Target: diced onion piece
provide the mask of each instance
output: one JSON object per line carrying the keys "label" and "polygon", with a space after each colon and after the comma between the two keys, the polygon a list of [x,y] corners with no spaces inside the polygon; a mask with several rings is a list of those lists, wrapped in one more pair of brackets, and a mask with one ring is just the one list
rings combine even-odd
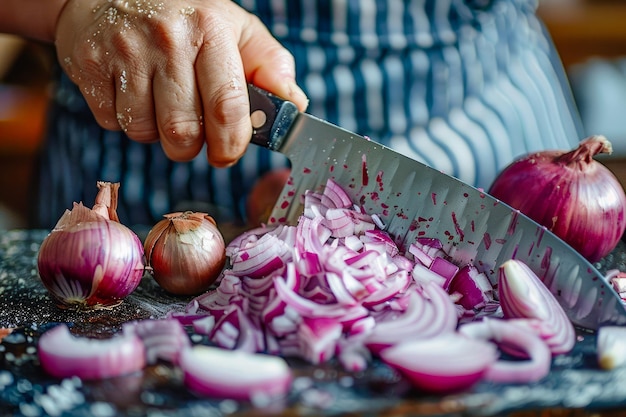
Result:
{"label": "diced onion piece", "polygon": [[214,398],[225,398],[244,401],[270,401],[284,396],[288,393],[291,386],[292,376],[289,366],[282,358],[270,355],[227,350],[215,347],[197,345],[193,347],[185,349],[181,354],[180,366],[184,374],[184,382],[187,387],[199,394]]}
{"label": "diced onion piece", "polygon": [[210,335],[215,326],[216,320],[214,316],[210,315],[207,315],[201,318],[198,318],[192,322],[193,330],[194,328],[195,333],[202,335]]}
{"label": "diced onion piece", "polygon": [[343,325],[336,320],[329,318],[307,318],[305,317],[298,328],[297,333],[300,344],[301,356],[309,362],[315,364],[323,363],[334,357],[337,343],[342,333]]}
{"label": "diced onion piece", "polygon": [[442,257],[435,257],[429,268],[429,269],[441,276],[445,278],[443,288],[448,289],[451,281],[457,273],[459,271],[459,267],[453,263]]}
{"label": "diced onion piece", "polygon": [[530,360],[498,360],[491,365],[485,375],[485,379],[503,383],[526,383],[538,381],[549,374],[551,363],[551,352],[545,342],[534,332],[525,327],[517,325],[514,321],[486,318],[479,322],[473,322],[462,325],[459,330],[462,334],[482,340],[490,340],[499,345],[505,345],[526,353]]}
{"label": "diced onion piece", "polygon": [[622,300],[626,300],[626,272],[617,269],[614,269],[607,271],[606,277],[605,277],[607,281],[614,289],[619,295]]}
{"label": "diced onion piece", "polygon": [[609,370],[624,366],[626,363],[626,327],[620,326],[603,326],[598,329],[596,343],[598,364],[602,369]]}
{"label": "diced onion piece", "polygon": [[384,350],[380,354],[383,361],[400,372],[418,388],[428,392],[440,393],[458,391],[468,388],[480,380],[488,369],[497,359],[497,349],[493,344],[480,340],[467,337],[455,332],[442,334],[433,338],[403,342]]}
{"label": "diced onion piece", "polygon": [[330,208],[347,208],[351,206],[352,202],[349,196],[341,186],[331,179],[328,179],[321,198],[321,203]]}
{"label": "diced onion piece", "polygon": [[355,224],[350,215],[351,211],[349,209],[339,208],[330,208],[326,211],[324,225],[332,231],[332,236],[337,237],[345,237],[354,235],[355,231]]}
{"label": "diced onion piece", "polygon": [[239,276],[247,276],[253,278],[261,278],[270,274],[284,265],[291,257],[291,249],[285,241],[273,234],[267,233],[253,243],[241,248],[231,256],[232,273]]}
{"label": "diced onion piece", "polygon": [[77,337],[71,334],[67,325],[61,324],[45,332],[41,337],[38,343],[38,351],[39,359],[44,370],[49,374],[58,378],[67,378],[75,376],[87,380],[101,379],[115,377],[141,370],[146,364],[144,346],[141,340],[137,335],[130,333],[123,333],[109,339],[97,339],[82,337]]}
{"label": "diced onion piece", "polygon": [[458,303],[466,309],[471,310],[484,307],[492,298],[493,287],[486,275],[478,270],[474,265],[468,264],[461,268],[451,280],[448,290],[452,293],[457,293],[461,295]]}
{"label": "diced onion piece", "polygon": [[444,289],[446,282],[446,278],[431,270],[420,263],[416,263],[412,271],[412,276],[415,281],[422,286],[430,282],[434,283]]}

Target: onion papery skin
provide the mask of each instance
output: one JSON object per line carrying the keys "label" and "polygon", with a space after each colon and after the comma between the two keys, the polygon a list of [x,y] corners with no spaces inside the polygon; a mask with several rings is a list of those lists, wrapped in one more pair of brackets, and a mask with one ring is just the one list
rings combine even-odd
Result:
{"label": "onion papery skin", "polygon": [[570,152],[558,151],[545,151],[527,155],[513,162],[500,173],[489,189],[491,195],[518,210],[547,228],[566,242],[591,262],[596,262],[612,251],[620,240],[626,228],[626,196],[623,188],[615,176],[601,163],[594,160],[593,156],[599,153],[611,153],[611,144],[603,136],[593,136],[582,141],[578,149]]}
{"label": "onion papery skin", "polygon": [[[136,289],[140,282],[144,272],[142,243],[136,234],[121,223],[103,217],[79,203],[74,205],[73,211],[67,211],[58,224],[43,241],[38,254],[38,271],[43,284],[60,307],[92,308],[109,307],[119,304],[122,300]],[[78,222],[66,221],[75,217],[84,219]]]}
{"label": "onion papery skin", "polygon": [[165,290],[175,295],[197,295],[207,290],[217,279],[226,262],[225,241],[213,218],[206,213],[194,212],[178,212],[167,214],[150,230],[144,242],[144,246],[148,267],[156,282]]}

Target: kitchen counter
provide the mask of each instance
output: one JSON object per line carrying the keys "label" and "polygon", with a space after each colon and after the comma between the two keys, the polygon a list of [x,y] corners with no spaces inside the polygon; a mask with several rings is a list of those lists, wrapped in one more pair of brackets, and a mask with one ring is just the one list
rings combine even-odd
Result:
{"label": "kitchen counter", "polygon": [[[162,317],[169,311],[183,309],[190,298],[175,297],[163,292],[149,276],[144,277],[138,289],[114,309],[80,312],[58,309],[48,296],[37,274],[36,257],[39,246],[47,232],[38,230],[0,231],[0,328],[15,328],[0,344],[0,416],[37,416],[42,415],[65,416],[165,416],[279,415],[290,416],[303,415],[398,416],[441,415],[580,416],[593,412],[594,416],[617,415],[617,409],[626,408],[626,368],[609,371],[600,370],[596,364],[594,334],[580,332],[576,346],[570,354],[554,358],[551,374],[538,383],[527,385],[480,383],[467,392],[445,396],[428,396],[416,391],[394,371],[379,362],[372,364],[367,371],[359,373],[345,373],[333,362],[316,367],[290,359],[295,376],[292,392],[283,404],[272,404],[270,409],[256,409],[247,404],[232,401],[201,398],[183,387],[181,371],[164,362],[148,367],[143,372],[96,382],[87,382],[76,379],[58,380],[45,375],[38,364],[36,344],[39,334],[59,323],[70,323],[75,334],[96,337],[107,337],[115,333],[125,321]],[[614,252],[596,266],[602,271],[615,268],[626,270],[626,245],[622,242]],[[198,335],[192,338],[192,343],[205,343]]]}

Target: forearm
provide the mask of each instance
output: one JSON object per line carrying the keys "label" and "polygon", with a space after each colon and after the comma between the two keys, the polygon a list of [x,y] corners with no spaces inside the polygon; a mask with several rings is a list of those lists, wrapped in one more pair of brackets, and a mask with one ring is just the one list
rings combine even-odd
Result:
{"label": "forearm", "polygon": [[56,24],[60,12],[67,0],[0,0],[0,33],[5,33],[18,35],[25,38],[48,42],[53,42]]}

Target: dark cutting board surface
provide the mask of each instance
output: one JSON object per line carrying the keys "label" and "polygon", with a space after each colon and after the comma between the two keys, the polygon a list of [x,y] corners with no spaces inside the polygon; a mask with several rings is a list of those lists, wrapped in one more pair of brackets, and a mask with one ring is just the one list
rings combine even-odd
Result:
{"label": "dark cutting board surface", "polygon": [[[339,415],[345,416],[496,415],[521,415],[532,410],[542,416],[566,416],[570,412],[584,410],[597,416],[616,412],[622,408],[626,409],[626,367],[605,372],[597,367],[594,334],[580,332],[575,348],[569,354],[553,358],[551,375],[531,385],[480,383],[465,392],[442,396],[431,396],[418,392],[393,370],[376,361],[363,373],[347,373],[334,362],[316,366],[289,359],[295,378],[290,395],[281,403],[262,408],[223,399],[207,399],[196,395],[184,387],[180,370],[166,363],[149,366],[143,372],[96,382],[82,381],[76,378],[60,380],[47,376],[38,365],[36,345],[39,335],[54,325],[68,322],[74,334],[95,337],[108,337],[118,331],[122,323],[133,320],[162,317],[169,311],[183,309],[191,298],[177,298],[163,292],[149,276],[144,277],[138,289],[120,305],[112,309],[84,312],[61,310],[51,301],[37,274],[36,259],[39,245],[48,232],[36,230],[0,231],[0,328],[15,328],[0,344],[0,416],[163,416],[282,415],[286,416]],[[622,242],[615,250],[597,265],[602,272],[612,269],[626,270],[626,245]],[[205,338],[190,334],[193,343],[206,343]]]}

